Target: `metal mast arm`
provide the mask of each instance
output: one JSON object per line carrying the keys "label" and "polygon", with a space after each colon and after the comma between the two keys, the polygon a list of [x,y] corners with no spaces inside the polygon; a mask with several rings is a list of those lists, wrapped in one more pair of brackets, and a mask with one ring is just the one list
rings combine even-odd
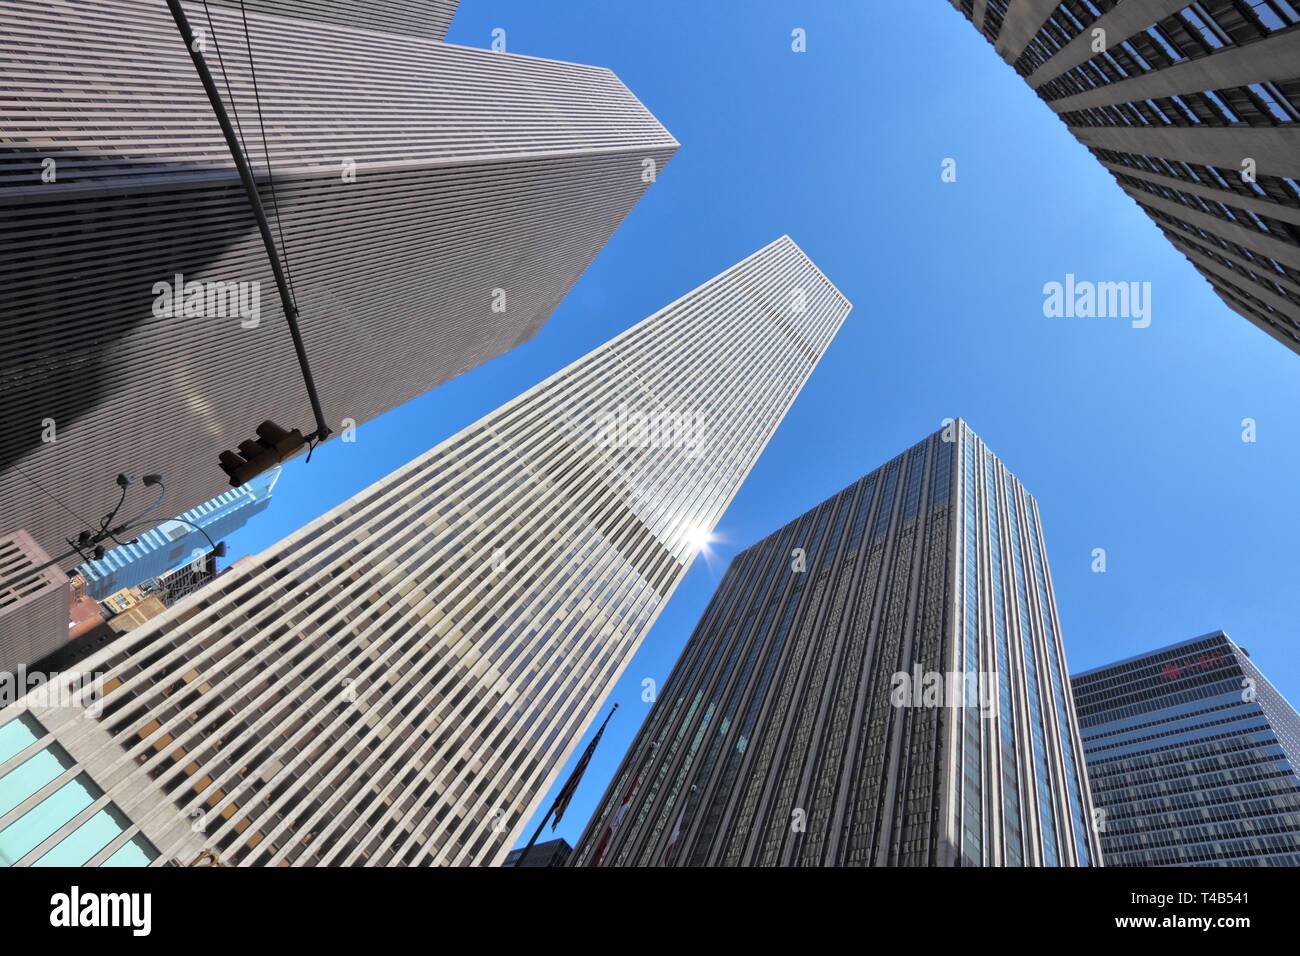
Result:
{"label": "metal mast arm", "polygon": [[268,255],[315,419],[316,432],[307,438],[322,441],[332,433],[326,424],[297,319],[298,313],[291,294],[254,177],[195,36],[179,0],[166,1],[196,68],[238,170]]}

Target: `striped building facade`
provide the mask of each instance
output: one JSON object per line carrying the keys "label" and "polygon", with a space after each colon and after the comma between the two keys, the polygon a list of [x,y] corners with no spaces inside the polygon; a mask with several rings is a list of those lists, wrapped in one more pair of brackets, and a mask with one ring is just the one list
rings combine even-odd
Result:
{"label": "striped building facade", "polygon": [[238,9],[243,8],[256,14],[265,14],[369,30],[444,40],[460,0],[210,0],[214,4]]}
{"label": "striped building facade", "polygon": [[951,0],[1117,181],[1230,308],[1290,348],[1300,353],[1300,2],[1288,0]]}
{"label": "striped building facade", "polygon": [[576,848],[570,866],[1092,865],[1097,859],[1057,613],[1036,502],[965,424],[958,420],[736,556]]}
{"label": "striped building facade", "polygon": [[[510,349],[536,333],[671,157],[678,143],[607,69],[446,45],[416,29],[443,34],[451,3],[262,0],[242,16],[237,4],[185,4],[191,24],[203,32],[207,62],[242,137],[301,313],[301,328],[328,424],[338,435]],[[314,421],[266,253],[226,143],[166,4],[128,0],[0,0],[0,85],[11,92],[0,104],[0,283],[6,306],[0,317],[0,533],[23,527],[54,556],[83,528],[64,506],[93,522],[117,501],[116,473],[164,475],[167,513],[179,514],[230,488],[216,456],[250,438],[264,419],[309,433]]]}
{"label": "striped building facade", "polygon": [[1247,652],[1220,630],[1081,673],[1071,677],[1093,801],[1098,811],[1101,848],[1106,866],[1300,866],[1300,716],[1252,662]]}
{"label": "striped building facade", "polygon": [[0,734],[21,719],[25,744],[0,765],[0,781],[37,754],[59,747],[69,762],[0,817],[0,834],[71,783],[98,795],[56,829],[47,815],[5,851],[21,863],[36,862],[110,804],[129,824],[82,861],[100,864],[135,840],[155,864],[190,861],[209,850],[227,865],[494,865],[505,856],[790,406],[849,312],[849,303],[790,239],[784,237],[748,257],[267,550],[236,565],[203,590],[110,645],[82,665],[105,678],[102,698],[80,692],[69,706],[51,706],[31,698],[0,712]]}

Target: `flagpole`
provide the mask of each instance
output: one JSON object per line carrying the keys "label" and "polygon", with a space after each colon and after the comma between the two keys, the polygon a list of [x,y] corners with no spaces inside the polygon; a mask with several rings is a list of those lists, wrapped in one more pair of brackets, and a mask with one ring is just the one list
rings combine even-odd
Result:
{"label": "flagpole", "polygon": [[[521,867],[547,823],[556,812],[563,799],[565,808],[585,770],[588,763],[610,719],[620,706],[615,703],[581,758],[570,777],[560,791],[530,839],[521,852],[514,864],[515,868]],[[557,825],[560,817],[556,815]]]}
{"label": "flagpole", "polygon": [[530,852],[532,848],[551,816],[554,810],[554,805],[552,805],[526,845],[521,852],[514,865],[516,868],[522,866],[523,862]]}

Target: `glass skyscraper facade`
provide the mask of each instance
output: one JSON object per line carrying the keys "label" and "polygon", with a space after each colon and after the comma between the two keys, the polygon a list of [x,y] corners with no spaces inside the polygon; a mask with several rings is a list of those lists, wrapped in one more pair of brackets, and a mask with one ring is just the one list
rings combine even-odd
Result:
{"label": "glass skyscraper facade", "polygon": [[581,839],[570,865],[1090,865],[1097,861],[1060,629],[1036,501],[963,422],[956,421],[735,557]]}
{"label": "glass skyscraper facade", "polygon": [[13,757],[14,765],[55,741],[73,758],[67,774],[86,773],[130,822],[122,841],[142,835],[163,861],[189,862],[210,851],[226,865],[493,865],[501,862],[618,678],[846,318],[851,305],[792,240],[783,236],[254,557],[237,563],[212,583],[106,647],[81,666],[104,677],[102,699],[80,691],[62,708],[26,699],[0,713],[0,730],[18,718],[36,722],[49,736]]}
{"label": "glass skyscraper facade", "polygon": [[207,554],[215,543],[242,527],[253,517],[267,508],[282,469],[277,466],[237,488],[226,492],[137,536],[134,541],[108,551],[103,558],[84,563],[75,570],[86,580],[86,594],[100,600],[121,589],[134,586],[149,578],[161,576],[189,561],[193,561]]}
{"label": "glass skyscraper facade", "polygon": [[1245,650],[1219,631],[1072,676],[1072,682],[1104,859],[1107,866],[1300,866],[1300,717],[1252,662]]}

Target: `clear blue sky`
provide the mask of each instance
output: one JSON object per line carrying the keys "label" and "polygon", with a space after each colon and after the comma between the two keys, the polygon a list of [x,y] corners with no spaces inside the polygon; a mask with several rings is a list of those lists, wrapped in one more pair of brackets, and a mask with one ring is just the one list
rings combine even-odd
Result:
{"label": "clear blue sky", "polygon": [[[487,48],[494,27],[505,28],[510,51],[611,67],[683,146],[535,340],[360,428],[355,445],[333,442],[287,466],[270,509],[230,540],[231,557],[259,551],[774,238],[788,232],[855,304],[850,317],[723,519],[711,561],[697,561],[609,698],[622,704],[556,834],[575,841],[647,712],[639,691],[646,676],[662,684],[733,554],[937,429],[947,416],[963,416],[1039,501],[1072,672],[1223,627],[1293,703],[1299,702],[1300,540],[1300,358],[1233,313],[947,0],[909,1],[905,16],[859,0],[665,0],[656,4],[463,0],[448,40]],[[1042,286],[1070,272],[1083,279],[1152,282],[1153,323],[1137,331],[1124,320],[1044,318]],[[1091,573],[1091,551],[1106,548],[1107,573]],[[1241,420],[1256,419],[1258,442],[1241,442]],[[807,53],[789,49],[795,26],[807,30]],[[957,160],[957,182],[940,182],[945,157]]]}

